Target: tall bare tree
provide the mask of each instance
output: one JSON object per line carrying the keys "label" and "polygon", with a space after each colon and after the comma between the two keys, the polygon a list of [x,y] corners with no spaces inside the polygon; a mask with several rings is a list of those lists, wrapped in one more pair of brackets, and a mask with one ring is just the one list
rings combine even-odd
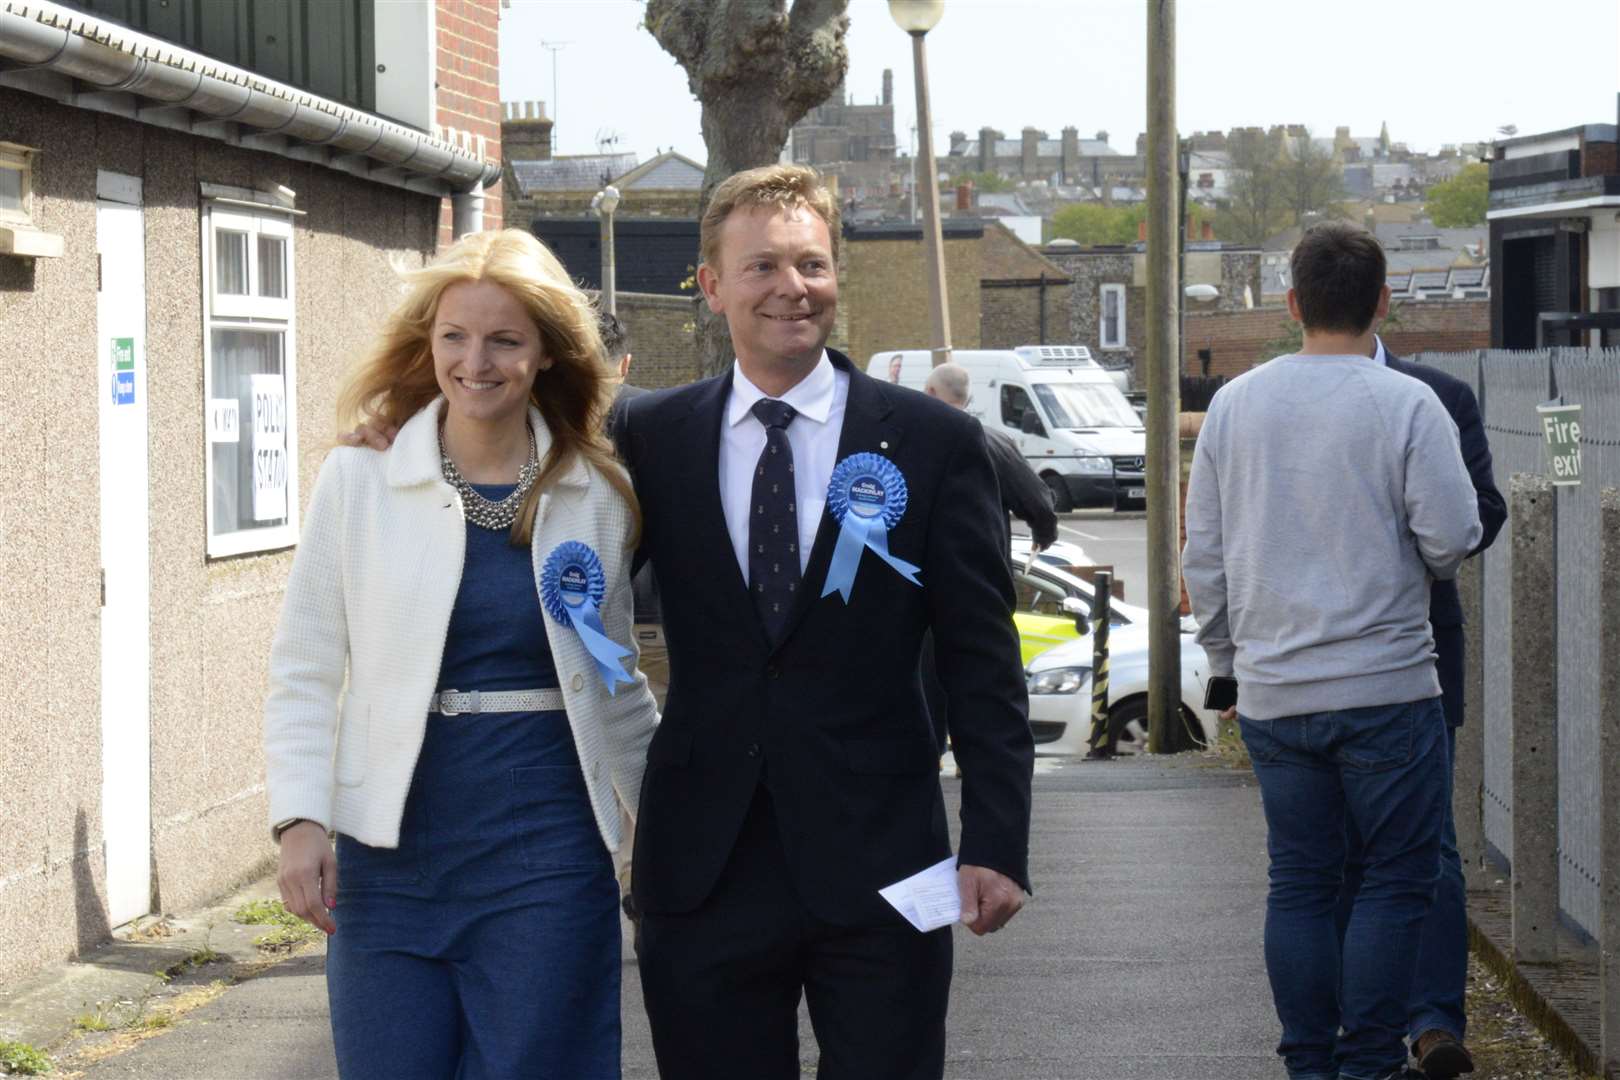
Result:
{"label": "tall bare tree", "polygon": [[1279,174],[1278,161],[1282,151],[1279,137],[1256,129],[1233,132],[1229,140],[1229,194],[1216,225],[1221,237],[1258,246],[1285,223],[1287,202],[1282,178]]}
{"label": "tall bare tree", "polygon": [[[716,185],[736,171],[777,162],[793,125],[838,88],[848,68],[846,0],[724,0],[648,0],[643,21],[656,40],[687,72],[691,91],[701,104],[701,125],[708,156],[699,209],[700,215]],[[696,329],[700,359],[705,375],[718,372],[733,356],[725,321],[697,304]]]}
{"label": "tall bare tree", "polygon": [[1290,151],[1279,160],[1285,202],[1296,224],[1303,224],[1309,214],[1316,214],[1325,219],[1341,217],[1345,190],[1342,164],[1331,152],[1320,146],[1308,134],[1291,140]]}

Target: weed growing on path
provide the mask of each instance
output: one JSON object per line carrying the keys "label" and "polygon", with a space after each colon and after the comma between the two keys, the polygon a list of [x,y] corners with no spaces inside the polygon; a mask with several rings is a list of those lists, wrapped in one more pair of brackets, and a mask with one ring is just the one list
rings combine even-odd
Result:
{"label": "weed growing on path", "polygon": [[271,928],[253,940],[255,945],[263,952],[289,952],[301,945],[320,936],[320,930],[288,911],[279,899],[265,899],[250,902],[241,906],[232,916],[234,921],[248,925],[264,925]]}
{"label": "weed growing on path", "polygon": [[8,1075],[30,1076],[48,1074],[54,1070],[50,1059],[34,1047],[23,1042],[0,1040],[0,1069]]}

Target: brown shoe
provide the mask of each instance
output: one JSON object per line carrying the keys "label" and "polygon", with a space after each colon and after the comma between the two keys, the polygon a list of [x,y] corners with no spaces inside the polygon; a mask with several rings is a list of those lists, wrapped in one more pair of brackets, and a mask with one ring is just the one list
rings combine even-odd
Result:
{"label": "brown shoe", "polygon": [[1422,1033],[1414,1043],[1413,1052],[1424,1075],[1431,1080],[1449,1080],[1461,1074],[1474,1072],[1474,1063],[1466,1047],[1451,1033],[1438,1029],[1432,1029]]}

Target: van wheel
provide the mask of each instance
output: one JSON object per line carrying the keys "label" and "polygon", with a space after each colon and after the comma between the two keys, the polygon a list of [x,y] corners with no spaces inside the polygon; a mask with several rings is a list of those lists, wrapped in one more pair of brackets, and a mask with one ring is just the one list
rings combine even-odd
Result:
{"label": "van wheel", "polygon": [[1054,510],[1059,513],[1065,513],[1073,510],[1073,503],[1066,485],[1060,476],[1054,473],[1047,473],[1042,477],[1051,492],[1053,498]]}

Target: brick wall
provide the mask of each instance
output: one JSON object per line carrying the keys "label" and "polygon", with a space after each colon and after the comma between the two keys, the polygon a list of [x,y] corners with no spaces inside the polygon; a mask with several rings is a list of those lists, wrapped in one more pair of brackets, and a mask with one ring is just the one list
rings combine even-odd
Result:
{"label": "brick wall", "polygon": [[[876,351],[903,348],[929,348],[932,337],[924,242],[919,238],[844,238],[841,251],[840,322],[829,344],[846,352],[860,367]],[[943,242],[953,348],[972,349],[980,347],[980,236],[953,238],[948,234]]]}
{"label": "brick wall", "polygon": [[[436,120],[443,136],[455,138],[454,132],[464,134],[484,139],[483,156],[488,161],[501,161],[501,109],[498,84],[498,27],[501,0],[438,0],[435,12],[437,41]],[[484,191],[484,229],[497,229],[503,227],[502,186],[498,184]],[[439,242],[441,247],[453,241],[451,203],[443,199],[440,212]]]}
{"label": "brick wall", "polygon": [[627,381],[633,385],[650,389],[658,389],[685,384],[700,377],[699,361],[692,326],[695,316],[692,297],[618,292],[616,296],[616,313],[630,330],[632,362]]}
{"label": "brick wall", "polygon": [[[1283,307],[1237,311],[1186,314],[1183,341],[1183,372],[1200,373],[1197,351],[1208,347],[1212,355],[1210,375],[1237,376],[1275,353],[1266,344],[1282,337],[1291,318]],[[1402,356],[1427,351],[1458,351],[1490,347],[1489,300],[1432,300],[1401,303],[1395,313],[1398,323],[1380,330],[1387,348]]]}

